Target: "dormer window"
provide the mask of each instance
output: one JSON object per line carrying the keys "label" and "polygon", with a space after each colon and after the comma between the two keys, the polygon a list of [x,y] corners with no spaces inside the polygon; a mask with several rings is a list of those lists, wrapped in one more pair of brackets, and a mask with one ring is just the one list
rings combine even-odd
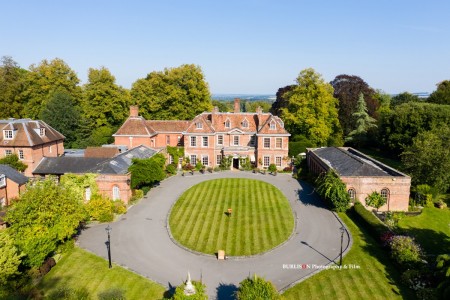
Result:
{"label": "dormer window", "polygon": [[249,125],[247,120],[245,119],[242,123],[242,127],[244,128],[248,128]]}
{"label": "dormer window", "polygon": [[269,124],[270,127],[268,127],[272,130],[275,130],[276,129],[276,125],[275,122],[270,122],[270,126]]}
{"label": "dormer window", "polygon": [[3,131],[4,137],[4,139],[7,140],[13,139],[14,133],[13,135],[13,130],[5,130]]}
{"label": "dormer window", "polygon": [[45,136],[45,128],[39,128],[39,136]]}
{"label": "dormer window", "polygon": [[226,128],[230,128],[231,127],[231,123],[229,119],[228,118],[225,122],[225,126]]}
{"label": "dormer window", "polygon": [[201,122],[197,122],[196,125],[196,129],[202,129],[203,127]]}

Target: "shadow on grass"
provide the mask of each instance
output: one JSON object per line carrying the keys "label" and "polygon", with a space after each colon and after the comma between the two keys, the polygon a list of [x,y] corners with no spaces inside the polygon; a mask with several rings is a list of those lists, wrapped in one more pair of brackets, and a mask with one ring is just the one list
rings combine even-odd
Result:
{"label": "shadow on grass", "polygon": [[[403,234],[414,237],[421,247],[425,252],[427,256],[436,256],[444,253],[448,253],[448,249],[450,249],[450,236],[449,236],[442,232],[438,232],[434,230],[422,228],[408,228],[398,230]],[[450,226],[450,219],[448,224],[442,224],[442,226]]]}
{"label": "shadow on grass", "polygon": [[361,222],[351,213],[347,213],[347,215],[356,225],[362,233],[358,238],[366,244],[364,246],[360,245],[364,252],[373,257],[381,263],[385,267],[386,275],[389,284],[394,285],[398,288],[398,291],[393,288],[392,289],[393,292],[402,296],[403,299],[416,299],[414,292],[407,287],[402,284],[400,279],[401,275],[401,272],[389,257],[388,251],[382,248],[380,244],[373,238]]}
{"label": "shadow on grass", "polygon": [[235,293],[238,289],[238,287],[236,285],[232,284],[225,284],[221,283],[216,289],[217,293],[217,300],[231,300],[235,299]]}
{"label": "shadow on grass", "polygon": [[165,291],[163,295],[164,299],[168,299],[172,298],[173,294],[174,295],[176,288],[176,286],[173,286],[170,282],[168,283],[169,289]]}

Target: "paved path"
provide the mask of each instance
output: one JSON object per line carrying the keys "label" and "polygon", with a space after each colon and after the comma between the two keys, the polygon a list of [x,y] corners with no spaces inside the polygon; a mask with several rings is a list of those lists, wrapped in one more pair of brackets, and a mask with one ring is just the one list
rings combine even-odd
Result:
{"label": "paved path", "polygon": [[[341,222],[333,213],[324,208],[320,200],[313,194],[310,186],[300,183],[287,174],[280,174],[276,176],[256,174],[244,172],[221,172],[221,173],[175,176],[164,181],[157,187],[152,189],[147,196],[111,225],[111,246],[113,262],[124,266],[169,288],[179,285],[186,279],[188,270],[195,281],[201,278],[207,287],[210,299],[228,299],[240,282],[249,275],[255,273],[273,282],[279,290],[285,289],[292,284],[305,278],[318,270],[313,265],[327,265],[334,261],[338,263],[340,250]],[[180,195],[188,188],[202,181],[225,177],[257,179],[271,183],[280,189],[288,199],[297,218],[297,224],[291,239],[278,248],[265,254],[243,259],[220,261],[211,256],[199,255],[185,250],[173,243],[169,236],[166,225],[169,210]],[[91,226],[83,231],[79,239],[80,246],[105,258],[107,254],[105,244],[106,237],[105,224]],[[349,250],[351,238],[344,233],[344,250]],[[303,264],[311,266],[311,268],[297,268]],[[292,269],[293,264],[296,268]]]}

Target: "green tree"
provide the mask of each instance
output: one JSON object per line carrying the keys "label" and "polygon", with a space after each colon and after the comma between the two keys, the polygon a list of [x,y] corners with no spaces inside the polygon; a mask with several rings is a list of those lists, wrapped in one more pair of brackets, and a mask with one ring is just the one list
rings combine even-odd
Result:
{"label": "green tree", "polygon": [[21,95],[21,98],[25,103],[23,115],[24,115],[32,119],[38,119],[41,109],[46,105],[50,98],[50,95],[57,91],[64,91],[71,96],[76,101],[80,100],[81,90],[78,84],[80,82],[76,74],[63,60],[57,58],[51,61],[43,60],[38,66],[32,65],[30,67],[30,71],[26,73],[25,80],[24,89]]}
{"label": "green tree", "polygon": [[9,235],[7,230],[2,230],[4,231],[0,231],[0,282],[0,286],[6,285],[8,281],[16,275],[20,275],[19,268],[23,255],[24,254],[20,253],[16,246],[14,245],[13,240]]}
{"label": "green tree", "polygon": [[407,147],[401,156],[405,171],[412,176],[412,181],[413,185],[423,184],[427,184],[435,188],[440,192],[446,192],[450,187],[450,126],[446,125],[438,126],[429,131],[425,131],[420,133],[414,138],[411,146]]}
{"label": "green tree", "polygon": [[77,131],[79,126],[80,114],[80,109],[70,94],[64,91],[55,91],[50,97],[49,101],[44,105],[40,113],[40,119],[42,120],[60,132],[65,136],[64,145],[67,148],[73,148],[77,137]]}
{"label": "green tree", "polygon": [[333,96],[333,89],[331,85],[325,82],[320,75],[310,68],[302,71],[297,79],[297,85],[287,92],[283,96],[288,102],[287,106],[281,109],[281,117],[285,124],[286,129],[293,135],[302,134],[309,139],[316,145],[322,146],[330,144],[332,140],[338,140],[342,138],[338,117],[338,112],[337,108],[338,102]]}
{"label": "green tree", "polygon": [[208,86],[204,78],[204,76],[199,66],[191,65],[183,65],[179,67],[166,69],[161,72],[150,72],[145,79],[140,79],[133,83],[131,91],[132,98],[139,106],[140,112],[143,117],[147,119],[176,120],[190,120],[202,112],[212,110],[211,98]]}
{"label": "green tree", "polygon": [[450,105],[450,80],[445,80],[437,84],[437,88],[429,97],[427,101],[430,102],[438,104],[443,104]]}
{"label": "green tree", "polygon": [[350,142],[358,147],[365,145],[368,139],[367,135],[369,130],[376,127],[376,120],[369,116],[367,109],[366,103],[364,99],[364,96],[361,92],[357,104],[356,111],[352,115],[355,121],[356,125],[355,129],[349,133],[345,140],[348,142]]}
{"label": "green tree", "polygon": [[139,188],[143,186],[149,186],[162,180],[166,177],[165,169],[164,168],[166,160],[163,154],[158,153],[150,158],[146,159],[132,159],[132,165],[128,168],[131,173],[131,187],[134,189]]}
{"label": "green tree", "polygon": [[282,112],[281,110],[282,108],[286,108],[288,103],[287,99],[285,97],[285,93],[290,91],[297,85],[289,85],[278,89],[277,93],[276,94],[276,99],[272,104],[270,111],[273,115],[280,116]]}
{"label": "green tree", "polygon": [[21,161],[19,159],[16,153],[11,155],[5,156],[4,158],[0,159],[0,164],[3,164],[8,165],[12,168],[15,169],[20,172],[24,172],[28,166]]}
{"label": "green tree", "polygon": [[352,115],[355,111],[356,106],[361,92],[363,94],[367,104],[368,109],[368,113],[371,117],[378,118],[376,113],[379,107],[379,104],[375,96],[375,92],[364,80],[357,76],[341,74],[337,76],[331,83],[334,89],[334,97],[338,99],[339,103],[339,120],[345,136],[355,129]]}
{"label": "green tree", "polygon": [[253,278],[247,278],[240,282],[238,290],[236,293],[236,298],[239,300],[274,300],[280,298],[278,292],[273,284],[269,281],[264,280],[264,279],[259,277],[255,274]]}
{"label": "green tree", "polygon": [[128,91],[119,86],[115,82],[115,78],[108,69],[103,67],[99,69],[90,68],[88,74],[88,81],[83,87],[83,99],[82,104],[84,116],[92,121],[94,129],[102,126],[115,127],[122,125],[123,121],[127,118],[130,104],[130,99]]}
{"label": "green tree", "polygon": [[27,190],[21,195],[20,200],[14,202],[8,207],[5,219],[10,225],[9,229],[17,247],[25,254],[24,263],[29,266],[40,266],[46,257],[56,249],[57,245],[64,242],[72,236],[76,231],[81,221],[86,220],[86,213],[83,204],[77,198],[71,190],[65,188],[61,185],[56,184],[53,178],[42,181],[37,181],[27,186]]}
{"label": "green tree", "polygon": [[175,300],[204,300],[208,299],[208,297],[206,293],[206,288],[205,284],[202,283],[197,281],[192,281],[192,285],[194,286],[196,293],[192,295],[186,296],[188,295],[185,295],[184,291],[186,284],[182,284],[175,289],[175,292],[172,299]]}
{"label": "green tree", "polygon": [[376,191],[373,192],[365,198],[366,205],[372,207],[376,208],[377,211],[382,206],[386,204],[386,198],[382,197],[381,194]]}
{"label": "green tree", "polygon": [[319,195],[330,205],[333,210],[340,212],[344,211],[348,208],[350,201],[350,197],[347,192],[345,184],[341,180],[335,171],[330,168],[326,173],[322,173],[316,180],[316,190]]}
{"label": "green tree", "polygon": [[23,99],[21,99],[20,95],[24,85],[24,81],[26,70],[20,68],[18,64],[9,56],[4,56],[1,58],[0,73],[0,119],[13,118],[11,117],[18,118],[22,117],[23,105]]}
{"label": "green tree", "polygon": [[420,102],[420,98],[416,95],[406,92],[404,92],[392,97],[391,105],[394,106],[396,106],[404,103],[415,102]]}

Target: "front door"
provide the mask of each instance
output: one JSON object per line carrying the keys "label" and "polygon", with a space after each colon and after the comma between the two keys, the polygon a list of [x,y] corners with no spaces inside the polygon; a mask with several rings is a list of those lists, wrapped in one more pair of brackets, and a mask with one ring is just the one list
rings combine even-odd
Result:
{"label": "front door", "polygon": [[235,169],[239,169],[239,158],[233,158],[233,168]]}

